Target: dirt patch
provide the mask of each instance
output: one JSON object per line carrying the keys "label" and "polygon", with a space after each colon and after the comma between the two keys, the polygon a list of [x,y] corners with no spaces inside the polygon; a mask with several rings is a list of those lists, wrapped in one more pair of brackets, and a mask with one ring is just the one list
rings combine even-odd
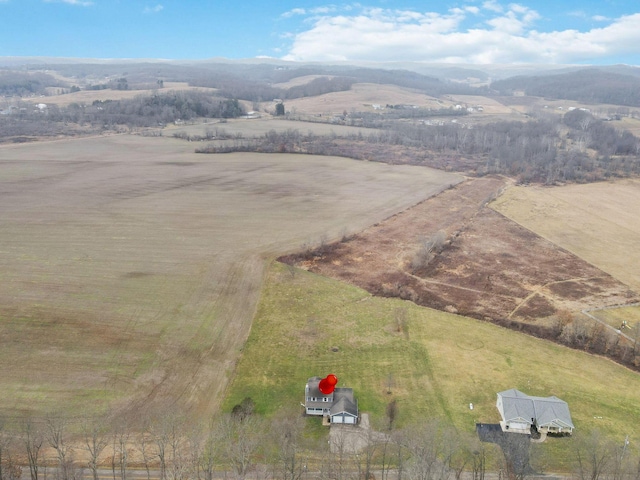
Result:
{"label": "dirt patch", "polygon": [[[627,303],[638,300],[628,287],[592,265],[487,207],[487,203],[498,195],[508,181],[497,177],[485,177],[468,180],[376,225],[345,241],[314,251],[283,258],[285,262],[294,262],[306,269],[352,283],[378,295],[399,297],[427,306],[519,328],[535,329],[533,324],[549,324],[538,320],[547,319],[560,311],[571,311]],[[424,255],[425,245],[437,236],[444,237],[443,246]]]}

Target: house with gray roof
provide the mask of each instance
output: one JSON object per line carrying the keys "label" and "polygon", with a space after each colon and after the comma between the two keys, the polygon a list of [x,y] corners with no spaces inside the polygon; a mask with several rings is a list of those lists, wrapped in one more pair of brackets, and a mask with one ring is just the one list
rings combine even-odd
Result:
{"label": "house with gray roof", "polygon": [[511,432],[529,434],[534,430],[540,433],[563,434],[571,434],[574,428],[568,406],[566,402],[554,396],[548,397],[540,397],[530,396],[516,389],[510,389],[497,394],[497,401],[496,405],[502,418],[500,424],[504,432]]}
{"label": "house with gray roof", "polygon": [[344,387],[336,387],[331,393],[327,394],[322,393],[319,388],[319,384],[322,379],[318,376],[309,378],[305,388],[305,401],[304,405],[306,415],[324,416],[330,423],[345,424],[356,424],[358,421],[358,405],[353,393],[353,389]]}

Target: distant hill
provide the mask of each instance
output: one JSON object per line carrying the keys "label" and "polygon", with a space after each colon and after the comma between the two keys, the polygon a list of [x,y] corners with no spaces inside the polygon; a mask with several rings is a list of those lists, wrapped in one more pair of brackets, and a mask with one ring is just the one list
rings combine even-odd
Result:
{"label": "distant hill", "polygon": [[[99,80],[105,84],[106,79],[125,78],[130,86],[153,84],[161,80],[165,82],[186,82],[193,86],[215,88],[224,96],[252,101],[263,101],[275,98],[289,99],[313,96],[332,92],[350,90],[352,83],[370,83],[394,85],[421,91],[426,95],[437,96],[444,94],[473,94],[477,92],[469,86],[413,71],[402,69],[371,68],[349,65],[286,64],[260,63],[245,63],[226,61],[199,62],[195,64],[181,64],[157,61],[153,62],[40,63],[31,63],[23,67],[28,72],[33,74],[44,71],[54,71],[67,78],[77,79],[78,83]],[[323,76],[305,84],[286,89],[276,88],[274,84],[284,83],[296,78],[310,75]],[[457,76],[472,75],[483,76],[482,72],[460,69],[455,72]]]}
{"label": "distant hill", "polygon": [[0,95],[12,96],[15,95],[20,96],[37,94],[41,94],[45,93],[47,87],[60,86],[60,82],[50,75],[40,72],[30,73],[18,71],[0,70]]}
{"label": "distant hill", "polygon": [[[574,71],[555,75],[535,76],[519,76],[491,83],[491,89],[496,91],[503,95],[511,95],[517,91],[521,91],[530,96],[534,96],[557,99],[573,100],[590,104],[602,103],[629,106],[640,106],[640,76],[616,73],[613,67],[608,67],[607,71],[593,68]],[[637,69],[621,66],[617,71],[635,72]]]}

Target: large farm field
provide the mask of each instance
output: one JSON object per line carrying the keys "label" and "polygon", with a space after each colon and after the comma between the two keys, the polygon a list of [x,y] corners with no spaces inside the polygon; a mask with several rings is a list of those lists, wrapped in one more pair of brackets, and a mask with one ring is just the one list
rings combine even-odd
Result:
{"label": "large farm field", "polygon": [[344,111],[349,112],[353,110],[358,111],[374,111],[374,105],[383,107],[387,104],[403,104],[416,105],[423,108],[445,108],[455,104],[448,100],[440,100],[417,91],[406,88],[390,85],[383,85],[367,83],[357,83],[348,91],[334,92],[310,97],[306,97],[289,100],[285,102],[287,110],[295,113],[328,115],[335,114],[341,115]]}
{"label": "large farm field", "polygon": [[248,334],[261,287],[265,257],[362,229],[459,181],[458,176],[424,168],[360,162],[334,157],[246,154],[196,155],[192,144],[178,140],[123,135],[0,147],[0,337],[3,347],[0,354],[0,409],[7,415],[38,415],[50,412],[81,414],[110,409],[155,412],[167,407],[184,409],[196,414],[214,412]]}
{"label": "large farm field", "polygon": [[320,136],[333,135],[345,136],[362,134],[364,136],[371,134],[375,130],[356,127],[317,122],[302,122],[270,117],[263,118],[246,120],[233,119],[222,122],[200,123],[189,125],[171,125],[163,129],[163,135],[168,136],[183,132],[189,135],[197,135],[204,136],[208,132],[218,132],[218,135],[239,136],[243,138],[260,137],[271,131],[284,132],[295,129],[304,135],[311,134]]}

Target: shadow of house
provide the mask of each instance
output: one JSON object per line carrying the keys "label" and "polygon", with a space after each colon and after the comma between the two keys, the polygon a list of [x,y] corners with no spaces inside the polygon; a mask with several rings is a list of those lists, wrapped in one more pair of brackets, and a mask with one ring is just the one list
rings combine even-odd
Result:
{"label": "shadow of house", "polygon": [[476,431],[480,440],[486,443],[491,443],[499,445],[505,458],[507,474],[509,478],[522,478],[527,475],[535,473],[530,464],[530,456],[529,451],[531,443],[531,436],[505,431],[504,432],[500,424],[488,424],[478,423],[476,426]]}

